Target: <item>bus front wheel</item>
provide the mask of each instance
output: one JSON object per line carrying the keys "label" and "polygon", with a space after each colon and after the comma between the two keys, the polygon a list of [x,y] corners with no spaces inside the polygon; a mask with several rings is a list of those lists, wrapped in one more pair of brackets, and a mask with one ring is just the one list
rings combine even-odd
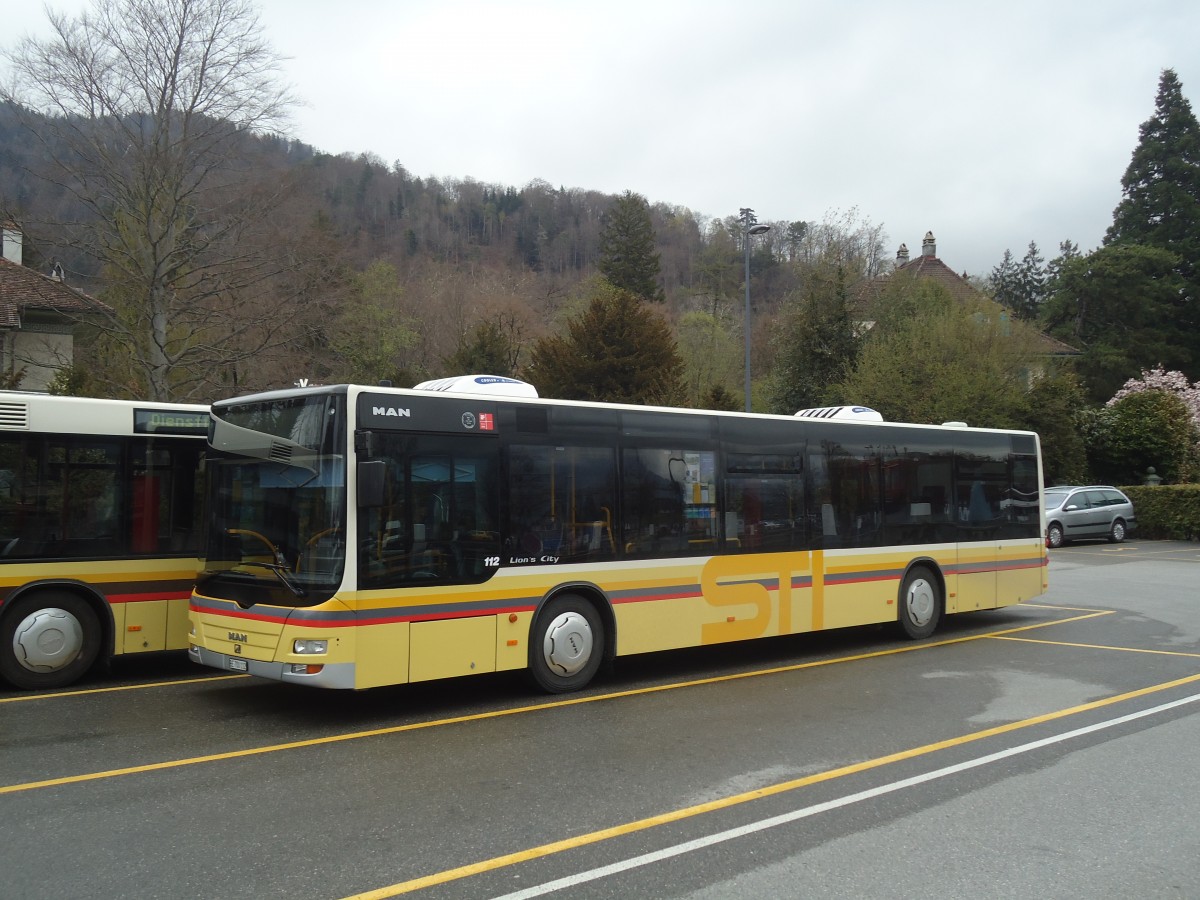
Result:
{"label": "bus front wheel", "polygon": [[69,593],[56,591],[35,593],[21,598],[6,608],[0,621],[0,677],[21,689],[49,689],[69,685],[83,675],[97,659],[101,642],[101,629],[96,613],[84,599]]}
{"label": "bus front wheel", "polygon": [[534,682],[546,692],[563,693],[581,689],[591,681],[601,664],[605,643],[603,623],[594,606],[576,594],[564,594],[550,600],[537,616],[531,636],[529,669]]}
{"label": "bus front wheel", "polygon": [[931,571],[925,567],[917,566],[910,570],[903,582],[899,598],[898,624],[903,634],[910,639],[922,639],[930,636],[936,628],[940,619],[942,608],[942,599],[938,581]]}

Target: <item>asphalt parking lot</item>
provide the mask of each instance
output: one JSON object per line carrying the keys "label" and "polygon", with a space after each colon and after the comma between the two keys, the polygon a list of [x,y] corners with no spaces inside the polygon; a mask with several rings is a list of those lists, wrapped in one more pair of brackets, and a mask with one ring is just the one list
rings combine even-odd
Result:
{"label": "asphalt parking lot", "polygon": [[637,896],[702,898],[968,896],[974,897],[1200,897],[1199,767],[1192,765],[1200,737],[1200,545],[1134,541],[1124,544],[1074,544],[1051,552],[1048,593],[1022,606],[952,617],[927,641],[898,641],[886,629],[868,628],[629,658],[581,694],[546,698],[509,674],[353,693],[312,691],[164,662],[143,662],[73,689],[44,694],[0,693],[1,896],[30,898],[199,895],[238,898]]}

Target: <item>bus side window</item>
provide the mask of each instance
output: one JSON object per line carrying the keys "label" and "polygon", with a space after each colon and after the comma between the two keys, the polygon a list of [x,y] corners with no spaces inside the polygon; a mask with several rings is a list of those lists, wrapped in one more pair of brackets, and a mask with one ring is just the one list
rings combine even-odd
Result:
{"label": "bus side window", "polygon": [[623,452],[623,519],[621,540],[626,553],[639,556],[675,556],[712,554],[717,551],[717,512],[715,452],[710,450],[627,448]]}
{"label": "bus side window", "polygon": [[610,559],[615,555],[616,470],[614,453],[610,447],[559,445],[513,445],[509,452],[508,521],[505,557],[511,564],[541,564],[570,561]]}
{"label": "bus side window", "polygon": [[765,473],[758,477],[741,474],[728,476],[725,483],[726,497],[726,522],[735,526],[736,531],[727,526],[725,552],[765,552],[807,549],[809,529],[804,504],[802,472],[791,473],[779,472]]}

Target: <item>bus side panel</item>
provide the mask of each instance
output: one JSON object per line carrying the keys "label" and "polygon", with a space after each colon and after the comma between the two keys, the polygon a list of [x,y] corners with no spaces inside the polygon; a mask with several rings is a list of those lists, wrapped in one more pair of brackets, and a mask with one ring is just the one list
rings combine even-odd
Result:
{"label": "bus side panel", "polygon": [[702,609],[701,644],[709,644],[818,630],[823,627],[823,555],[821,551],[799,551],[773,554],[715,556],[704,565],[700,578],[702,594],[708,609]]}
{"label": "bus side panel", "polygon": [[947,612],[963,612],[995,608],[997,604],[997,571],[999,548],[996,543],[981,542],[960,545],[958,555],[957,599],[952,607],[947,603]]}
{"label": "bus side panel", "polygon": [[353,657],[356,663],[355,674],[355,688],[363,688],[404,683],[409,680],[410,623],[406,622],[394,622],[360,626],[354,630],[356,649]]}
{"label": "bus side panel", "polygon": [[189,597],[171,599],[166,602],[167,608],[166,640],[165,649],[169,650],[186,649],[189,644],[189,632],[190,626],[188,617]]}
{"label": "bus side panel", "polygon": [[496,671],[496,616],[476,616],[474,617],[412,623],[410,627],[410,644],[409,677],[412,682]]}
{"label": "bus side panel", "polygon": [[497,618],[496,641],[496,671],[523,669],[528,666],[528,644],[533,616],[531,611],[507,613]]}
{"label": "bus side panel", "polygon": [[827,628],[838,628],[890,621],[896,618],[897,613],[895,604],[900,580],[907,562],[907,557],[879,553],[827,551],[825,556],[823,625]]}
{"label": "bus side panel", "polygon": [[618,639],[617,656],[696,646],[701,643],[700,637],[702,621],[711,615],[711,609],[699,598],[689,597],[617,604],[615,608]]}
{"label": "bus side panel", "polygon": [[1027,601],[1044,593],[1046,553],[1045,544],[1040,538],[1023,544],[1002,546],[1000,550],[997,599],[1000,606],[1009,605]]}
{"label": "bus side panel", "polygon": [[959,556],[954,545],[927,545],[877,551],[827,552],[824,581],[824,624],[827,629],[897,621],[898,614],[897,602],[905,574],[913,564],[920,564],[940,572],[946,583],[946,611],[952,611],[956,586],[954,568]]}
{"label": "bus side panel", "polygon": [[112,649],[112,655],[118,655],[123,652],[125,629],[125,609],[128,604],[120,603],[114,604],[109,602],[108,606],[111,611],[113,624]]}
{"label": "bus side panel", "polygon": [[167,602],[159,600],[147,600],[143,601],[118,603],[113,605],[125,607],[125,618],[121,651],[125,653],[145,652],[165,649],[167,624]]}

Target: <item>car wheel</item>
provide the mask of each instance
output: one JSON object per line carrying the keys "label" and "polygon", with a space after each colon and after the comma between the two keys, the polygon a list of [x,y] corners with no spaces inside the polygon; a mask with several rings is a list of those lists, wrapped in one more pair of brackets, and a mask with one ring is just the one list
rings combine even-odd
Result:
{"label": "car wheel", "polygon": [[561,693],[579,690],[588,684],[598,670],[604,654],[605,638],[603,621],[594,606],[577,594],[563,594],[551,600],[538,615],[531,635],[529,669],[535,683],[549,693]]}
{"label": "car wheel", "polygon": [[1051,523],[1047,530],[1047,541],[1050,548],[1060,548],[1065,542],[1062,526],[1059,523]]}
{"label": "car wheel", "polygon": [[1117,519],[1112,524],[1108,538],[1111,543],[1123,543],[1126,537],[1126,527],[1123,520]]}

